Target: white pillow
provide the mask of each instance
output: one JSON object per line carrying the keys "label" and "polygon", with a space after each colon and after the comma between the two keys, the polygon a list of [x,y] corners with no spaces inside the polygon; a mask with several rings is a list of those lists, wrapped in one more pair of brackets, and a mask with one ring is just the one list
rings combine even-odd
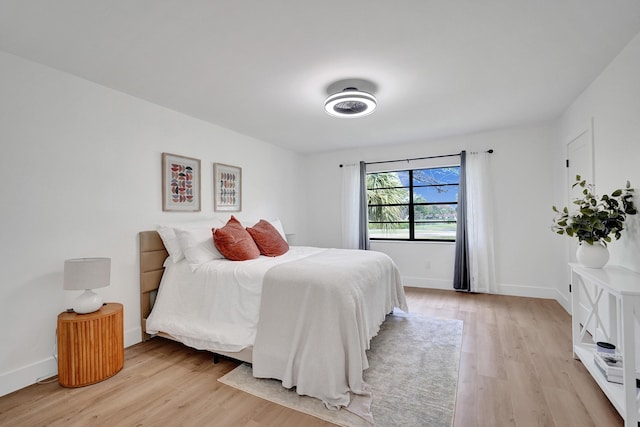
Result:
{"label": "white pillow", "polygon": [[267,220],[280,234],[285,241],[287,241],[287,240],[283,226],[279,218],[277,218],[273,220]]}
{"label": "white pillow", "polygon": [[[271,220],[272,219],[263,219],[273,225],[280,234],[285,241],[287,240],[284,229],[282,223],[279,218]],[[253,227],[260,221],[251,219],[247,220],[239,219],[243,227],[247,228],[248,227]]]}
{"label": "white pillow", "polygon": [[156,226],[157,231],[159,234],[169,255],[173,262],[177,262],[184,258],[184,254],[177,239],[177,237],[173,228],[168,226]]}
{"label": "white pillow", "polygon": [[196,266],[215,259],[223,259],[224,257],[217,249],[214,244],[212,228],[220,228],[224,224],[219,224],[213,226],[194,228],[181,229],[179,228],[175,229],[176,235],[185,257],[191,266]]}
{"label": "white pillow", "polygon": [[222,221],[216,218],[212,218],[207,220],[161,225],[156,225],[156,229],[160,236],[169,255],[174,263],[176,263],[186,257],[177,237],[176,229],[210,228],[217,228],[225,225]]}

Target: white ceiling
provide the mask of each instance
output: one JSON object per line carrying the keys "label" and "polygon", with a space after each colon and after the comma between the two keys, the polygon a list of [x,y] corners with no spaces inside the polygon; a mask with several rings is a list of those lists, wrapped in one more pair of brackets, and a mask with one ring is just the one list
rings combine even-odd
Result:
{"label": "white ceiling", "polygon": [[[640,0],[625,0],[208,0],[0,0],[0,49],[224,127],[299,152],[309,152],[426,140],[446,136],[539,122],[557,117],[640,30]],[[379,108],[370,116],[357,119],[339,119],[328,116],[322,109],[329,85],[348,77],[373,81]]]}

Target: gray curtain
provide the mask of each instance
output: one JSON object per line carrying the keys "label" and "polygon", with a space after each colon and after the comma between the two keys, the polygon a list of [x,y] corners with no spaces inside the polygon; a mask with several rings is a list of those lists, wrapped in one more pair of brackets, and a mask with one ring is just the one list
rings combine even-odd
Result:
{"label": "gray curtain", "polygon": [[362,160],[360,163],[360,194],[359,225],[359,249],[363,249],[367,250],[370,249],[370,244],[368,230],[368,199],[367,194],[366,171],[366,163]]}
{"label": "gray curtain", "polygon": [[460,177],[458,194],[457,217],[456,245],[455,254],[455,264],[453,288],[457,290],[466,291],[470,290],[469,254],[467,224],[467,203],[466,168],[466,151],[460,152]]}

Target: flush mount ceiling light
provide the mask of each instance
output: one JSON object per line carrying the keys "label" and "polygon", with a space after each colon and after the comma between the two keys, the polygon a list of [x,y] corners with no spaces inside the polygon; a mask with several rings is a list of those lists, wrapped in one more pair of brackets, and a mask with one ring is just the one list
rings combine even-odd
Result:
{"label": "flush mount ceiling light", "polygon": [[377,103],[376,99],[372,94],[361,91],[354,87],[347,87],[343,91],[330,95],[326,100],[324,106],[326,112],[334,117],[347,118],[351,118],[362,117],[370,114],[376,109]]}

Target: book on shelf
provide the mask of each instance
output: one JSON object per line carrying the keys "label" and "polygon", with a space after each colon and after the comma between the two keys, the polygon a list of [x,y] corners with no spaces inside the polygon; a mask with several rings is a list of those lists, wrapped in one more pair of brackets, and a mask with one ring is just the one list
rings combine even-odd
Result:
{"label": "book on shelf", "polygon": [[[597,352],[594,355],[594,362],[607,380],[614,383],[623,384],[623,362],[621,356],[612,357],[608,357],[608,355]],[[640,386],[640,372],[636,372],[636,386]]]}
{"label": "book on shelf", "polygon": [[614,374],[622,376],[623,370],[623,363],[622,358],[618,357],[609,357],[609,355],[603,354],[599,352],[594,352],[594,360],[597,365],[604,371],[609,374]]}

